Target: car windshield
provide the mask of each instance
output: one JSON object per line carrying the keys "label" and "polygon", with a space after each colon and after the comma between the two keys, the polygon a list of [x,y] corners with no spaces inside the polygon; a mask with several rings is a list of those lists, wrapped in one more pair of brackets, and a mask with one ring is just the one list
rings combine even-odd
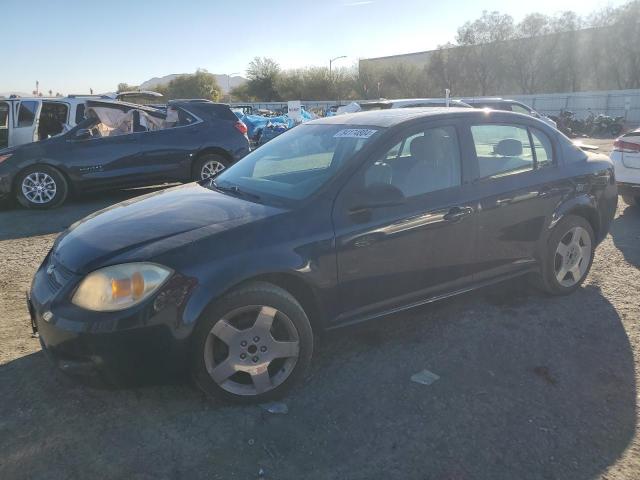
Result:
{"label": "car windshield", "polygon": [[380,127],[351,127],[347,125],[328,125],[317,124],[298,126],[262,146],[222,173],[215,180],[215,186],[223,190],[233,189],[259,198],[268,197],[284,200],[298,200],[306,198],[317,190],[330,179],[368,142],[379,135]]}

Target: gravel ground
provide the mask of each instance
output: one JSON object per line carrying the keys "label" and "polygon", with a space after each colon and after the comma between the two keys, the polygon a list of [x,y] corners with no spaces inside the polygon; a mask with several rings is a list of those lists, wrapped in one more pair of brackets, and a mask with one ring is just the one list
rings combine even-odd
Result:
{"label": "gravel ground", "polygon": [[[503,284],[380,321],[327,334],[320,341],[308,379],[285,399],[290,413],[276,416],[260,408],[212,404],[188,384],[159,386],[125,390],[98,390],[80,386],[61,377],[50,368],[31,333],[23,295],[35,270],[59,232],[78,218],[132,194],[120,193],[85,199],[49,213],[10,209],[0,213],[0,478],[256,479],[261,475],[274,479],[610,479],[640,479],[640,435],[636,432],[638,363],[640,349],[640,211],[621,202],[610,234],[597,251],[594,266],[583,288],[567,298],[549,298],[538,293],[520,281]],[[441,377],[429,386],[412,382],[409,377],[425,368]]]}

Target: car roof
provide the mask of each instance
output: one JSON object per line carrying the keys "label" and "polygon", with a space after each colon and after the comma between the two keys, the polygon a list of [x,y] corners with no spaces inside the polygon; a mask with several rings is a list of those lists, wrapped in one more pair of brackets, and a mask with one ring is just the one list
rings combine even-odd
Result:
{"label": "car roof", "polygon": [[[476,116],[481,117],[486,115],[485,111],[478,109],[471,109],[464,107],[417,107],[413,108],[407,108],[376,110],[346,114],[322,118],[306,123],[319,124],[352,125],[391,127],[412,120],[422,118],[445,118],[455,116]],[[511,112],[499,112],[508,114]]]}
{"label": "car roof", "polygon": [[484,103],[488,102],[493,103],[522,103],[512,99],[508,99],[497,97],[482,97],[480,98],[461,99],[463,102],[471,104],[476,103]]}

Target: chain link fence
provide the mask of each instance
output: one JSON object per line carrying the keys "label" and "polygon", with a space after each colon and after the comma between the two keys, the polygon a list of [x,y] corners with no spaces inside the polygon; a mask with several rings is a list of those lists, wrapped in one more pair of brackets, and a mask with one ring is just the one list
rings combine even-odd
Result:
{"label": "chain link fence", "polygon": [[[548,115],[558,115],[562,109],[574,112],[578,118],[583,118],[589,115],[590,110],[595,114],[604,114],[616,117],[620,116],[625,118],[625,123],[629,126],[635,126],[640,125],[640,90],[615,90],[611,91],[578,92],[547,94],[521,95],[501,95],[502,98],[518,100],[532,107],[539,112]],[[349,104],[352,100],[338,100],[308,101],[302,100],[301,103],[308,111],[325,110],[333,106]],[[287,102],[261,102],[249,103],[233,102],[232,106],[252,105],[254,111],[261,109],[279,111],[287,106]]]}

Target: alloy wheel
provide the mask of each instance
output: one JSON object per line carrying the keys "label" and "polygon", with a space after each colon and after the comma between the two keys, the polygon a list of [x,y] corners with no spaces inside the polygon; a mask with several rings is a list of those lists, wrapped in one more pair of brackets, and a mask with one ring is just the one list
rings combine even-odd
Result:
{"label": "alloy wheel", "polygon": [[256,305],[235,309],[216,322],[211,329],[205,342],[204,359],[206,370],[213,381],[226,391],[238,395],[250,396],[262,394],[272,390],[282,384],[292,373],[298,360],[300,345],[300,340],[294,323],[282,312],[270,306]]}
{"label": "alloy wheel", "polygon": [[225,169],[225,165],[220,162],[215,160],[211,160],[204,163],[201,169],[201,179],[206,179],[211,178],[216,176]]}
{"label": "alloy wheel", "polygon": [[22,192],[25,198],[29,201],[36,204],[45,204],[51,202],[55,197],[57,191],[57,187],[54,179],[49,174],[41,172],[32,172],[23,179],[21,187]]}
{"label": "alloy wheel", "polygon": [[555,256],[555,276],[560,285],[564,287],[571,287],[581,281],[589,266],[592,250],[591,239],[589,234],[583,227],[577,226],[570,229],[561,239],[556,249]]}

